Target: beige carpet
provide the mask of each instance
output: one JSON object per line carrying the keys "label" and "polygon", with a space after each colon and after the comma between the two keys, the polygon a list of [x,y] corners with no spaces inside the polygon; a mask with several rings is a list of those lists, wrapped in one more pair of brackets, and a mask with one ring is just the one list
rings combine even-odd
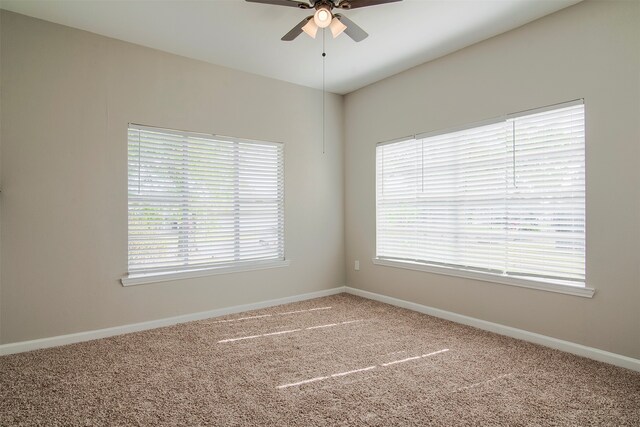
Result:
{"label": "beige carpet", "polygon": [[435,426],[640,425],[640,374],[347,294],[340,295],[203,321],[0,358],[0,426],[24,425],[63,426],[211,425],[216,426],[394,426]]}

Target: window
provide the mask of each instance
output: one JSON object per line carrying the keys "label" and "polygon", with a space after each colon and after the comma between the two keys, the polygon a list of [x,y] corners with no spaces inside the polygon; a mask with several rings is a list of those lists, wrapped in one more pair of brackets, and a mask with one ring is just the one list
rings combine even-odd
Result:
{"label": "window", "polygon": [[585,142],[583,101],[579,101],[516,115],[450,133],[425,135],[397,142],[378,144],[376,152],[376,190],[377,263],[393,265],[404,263],[431,266],[446,274],[471,273],[471,277],[504,282],[504,278],[520,279],[522,283],[533,281],[576,287],[585,287]]}
{"label": "window", "polygon": [[278,266],[284,261],[284,165],[283,144],[261,142],[140,126],[128,125],[128,277],[123,280],[123,284],[134,284],[150,281],[143,277],[163,275],[168,279],[184,276],[184,272],[223,271]]}

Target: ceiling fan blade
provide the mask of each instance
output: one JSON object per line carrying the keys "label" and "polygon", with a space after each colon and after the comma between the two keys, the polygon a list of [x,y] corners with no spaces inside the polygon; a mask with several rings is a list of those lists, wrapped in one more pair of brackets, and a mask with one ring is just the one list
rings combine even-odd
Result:
{"label": "ceiling fan blade", "polygon": [[336,7],[343,9],[352,9],[383,4],[397,2],[403,0],[341,0]]}
{"label": "ceiling fan blade", "polygon": [[360,27],[352,21],[343,15],[339,14],[333,15],[340,20],[347,27],[344,32],[351,38],[358,43],[368,37],[368,33],[366,32]]}
{"label": "ceiling fan blade", "polygon": [[293,28],[286,34],[280,39],[283,41],[291,41],[293,40],[303,32],[302,27],[304,27],[310,19],[312,19],[313,15],[308,17],[304,19]]}
{"label": "ceiling fan blade", "polygon": [[299,8],[304,9],[309,9],[312,7],[308,3],[296,1],[284,0],[244,0],[248,2],[267,4],[272,5],[287,6]]}

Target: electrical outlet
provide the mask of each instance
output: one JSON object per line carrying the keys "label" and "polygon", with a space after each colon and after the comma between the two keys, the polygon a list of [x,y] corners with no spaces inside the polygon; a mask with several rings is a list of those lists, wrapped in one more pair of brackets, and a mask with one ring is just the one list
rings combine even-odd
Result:
{"label": "electrical outlet", "polygon": [[356,271],[359,271],[360,269],[360,264],[359,260],[355,260],[355,265],[354,267]]}

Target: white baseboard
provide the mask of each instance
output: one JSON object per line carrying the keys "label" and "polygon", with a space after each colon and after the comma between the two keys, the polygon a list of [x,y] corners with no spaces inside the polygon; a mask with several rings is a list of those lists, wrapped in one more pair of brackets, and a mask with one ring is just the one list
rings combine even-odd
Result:
{"label": "white baseboard", "polygon": [[484,330],[556,349],[580,356],[611,364],[617,366],[640,372],[640,360],[595,348],[582,345],[511,327],[431,307],[379,294],[350,287],[346,287],[345,292],[358,296],[426,314],[436,317],[471,326]]}
{"label": "white baseboard", "polygon": [[193,321],[200,320],[269,307],[347,292],[345,287],[336,287],[336,288],[265,301],[217,309],[150,321],[70,334],[0,345],[0,356],[17,353],[87,341],[162,327]]}
{"label": "white baseboard", "polygon": [[570,353],[640,372],[640,360],[594,348],[499,324],[383,295],[350,287],[343,286],[325,290],[259,302],[217,309],[133,324],[46,338],[0,345],[0,356],[87,341],[178,324],[193,321],[200,320],[306,300],[337,294],[344,292],[452,321],[507,336],[538,344]]}

